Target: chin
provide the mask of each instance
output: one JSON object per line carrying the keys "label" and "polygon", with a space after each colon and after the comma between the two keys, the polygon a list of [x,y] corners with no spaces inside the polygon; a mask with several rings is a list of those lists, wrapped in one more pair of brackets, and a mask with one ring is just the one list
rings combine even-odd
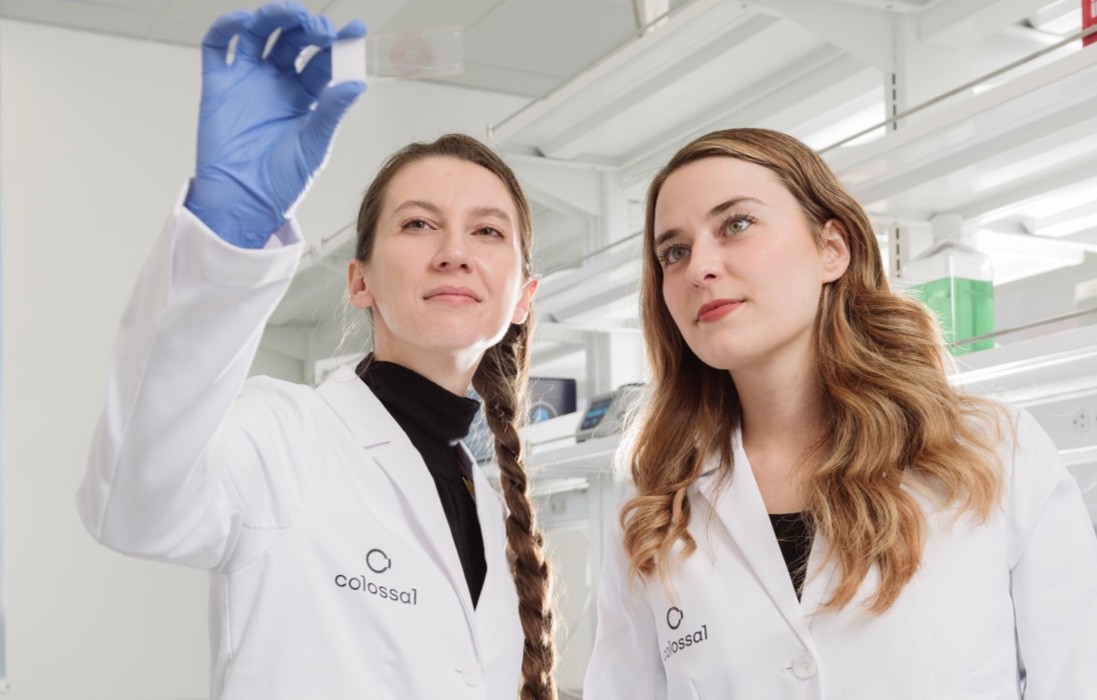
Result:
{"label": "chin", "polygon": [[738,367],[738,363],[730,361],[711,361],[704,358],[699,358],[706,366],[714,370],[731,372]]}
{"label": "chin", "polygon": [[723,348],[704,348],[698,349],[690,347],[701,362],[711,368],[722,371],[732,371],[742,367],[748,363],[748,358],[741,352]]}
{"label": "chin", "polygon": [[507,331],[507,325],[500,329],[496,328],[481,328],[471,327],[467,324],[448,324],[442,323],[432,330],[428,344],[438,351],[457,353],[471,351],[485,351],[499,342]]}

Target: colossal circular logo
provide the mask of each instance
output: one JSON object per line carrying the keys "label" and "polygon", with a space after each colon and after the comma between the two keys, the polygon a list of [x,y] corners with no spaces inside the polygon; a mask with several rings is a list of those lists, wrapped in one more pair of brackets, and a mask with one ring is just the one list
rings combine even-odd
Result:
{"label": "colossal circular logo", "polygon": [[667,612],[666,619],[668,626],[673,630],[678,629],[684,617],[683,611],[676,607],[670,607]]}
{"label": "colossal circular logo", "polygon": [[366,554],[366,563],[370,570],[378,574],[383,573],[393,566],[391,561],[383,550],[377,548],[373,548]]}

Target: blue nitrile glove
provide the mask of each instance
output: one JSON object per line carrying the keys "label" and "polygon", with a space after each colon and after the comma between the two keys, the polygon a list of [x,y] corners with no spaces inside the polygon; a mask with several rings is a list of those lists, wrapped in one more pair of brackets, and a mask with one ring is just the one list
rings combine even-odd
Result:
{"label": "blue nitrile glove", "polygon": [[[311,15],[298,3],[270,3],[253,12],[233,12],[216,19],[202,42],[203,81],[198,134],[197,171],[184,205],[224,240],[239,247],[262,248],[274,232],[281,228],[327,158],[336,128],[347,110],[365,89],[365,83],[353,81],[327,86],[331,78],[331,45],[334,40],[365,36],[365,27],[356,19],[337,33],[327,17]],[[299,73],[294,61],[308,45],[320,48]],[[278,28],[282,33],[265,59],[262,55],[269,36]],[[238,37],[233,63],[227,63],[227,48],[234,35]]]}

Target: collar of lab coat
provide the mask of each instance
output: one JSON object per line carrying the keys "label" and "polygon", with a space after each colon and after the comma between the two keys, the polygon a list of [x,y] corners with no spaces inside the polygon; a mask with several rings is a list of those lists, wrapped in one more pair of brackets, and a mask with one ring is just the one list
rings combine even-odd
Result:
{"label": "collar of lab coat", "polygon": [[[494,595],[494,588],[500,584],[498,571],[493,571],[493,565],[501,559],[492,555],[506,547],[501,507],[488,482],[463,443],[458,454],[466,473],[471,472],[476,494],[477,511],[484,541],[488,572],[478,606],[474,611],[454,541],[433,480],[421,456],[403,430],[368,387],[357,375],[352,365],[345,365],[334,372],[317,390],[363,447],[367,458],[375,462],[406,500],[428,550],[456,589],[471,627],[475,629],[477,617],[483,626],[493,613],[492,606],[504,596]],[[369,486],[352,466],[351,475],[364,493],[369,494]]]}
{"label": "collar of lab coat", "polygon": [[815,652],[809,629],[811,619],[818,611],[828,591],[834,571],[832,567],[820,572],[820,565],[825,555],[827,544],[817,532],[814,537],[802,596],[798,602],[792,586],[787,566],[775,537],[773,527],[742,444],[738,429],[733,436],[733,475],[722,484],[719,475],[719,462],[716,456],[711,457],[695,484],[697,492],[704,498],[721,525],[725,528],[741,552],[742,556],[773,602],[808,650]]}

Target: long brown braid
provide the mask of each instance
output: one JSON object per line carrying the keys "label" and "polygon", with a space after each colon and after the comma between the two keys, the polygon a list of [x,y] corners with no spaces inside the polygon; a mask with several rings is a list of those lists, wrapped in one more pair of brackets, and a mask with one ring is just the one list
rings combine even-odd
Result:
{"label": "long brown braid", "polygon": [[[494,436],[496,458],[499,465],[503,498],[509,511],[505,526],[513,576],[519,600],[519,615],[525,637],[520,700],[555,700],[554,665],[554,615],[551,603],[551,571],[544,553],[544,539],[536,525],[518,430],[519,421],[524,417],[533,321],[531,313],[524,323],[511,325],[502,340],[485,353],[473,378],[473,386],[482,398],[486,421]],[[513,172],[492,150],[472,137],[460,134],[447,134],[430,143],[412,143],[391,156],[382,167],[366,192],[359,210],[355,258],[364,262],[370,258],[388,183],[405,166],[427,157],[452,157],[478,165],[498,176],[511,194],[518,214],[523,270],[527,279],[531,276],[532,225],[530,207]]]}
{"label": "long brown braid", "polygon": [[526,392],[532,322],[529,318],[525,323],[512,325],[504,339],[485,354],[473,379],[473,386],[483,399],[485,419],[495,437],[495,451],[504,496],[509,512],[506,522],[507,538],[512,556],[512,570],[519,597],[519,613],[526,636],[522,671],[524,680],[519,697],[523,700],[542,700],[556,698],[552,671],[555,663],[553,613],[551,605],[550,568],[544,553],[543,535],[537,528],[529,494],[529,483],[522,456],[522,442],[518,433],[519,418],[526,414]]}

